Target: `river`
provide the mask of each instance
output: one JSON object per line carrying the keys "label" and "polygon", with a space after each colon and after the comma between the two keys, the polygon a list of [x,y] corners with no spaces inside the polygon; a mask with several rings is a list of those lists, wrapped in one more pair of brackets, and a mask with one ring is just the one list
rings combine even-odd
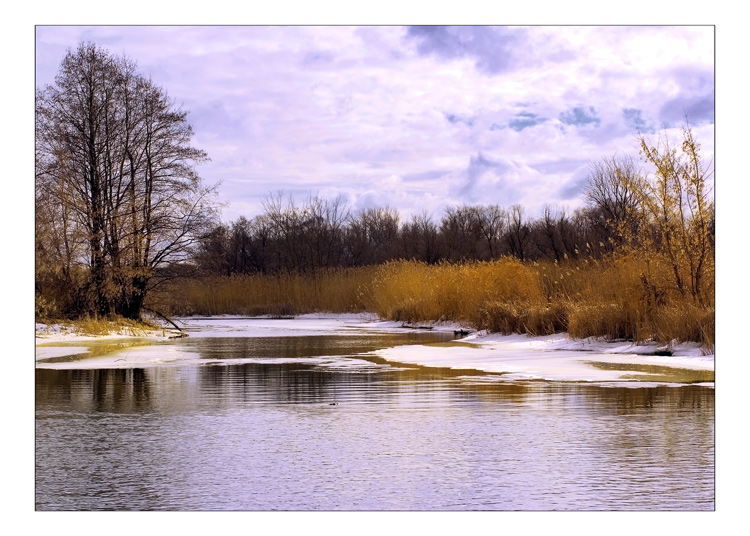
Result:
{"label": "river", "polygon": [[36,510],[327,510],[409,511],[446,510],[662,510],[714,510],[714,387],[708,382],[659,382],[503,381],[503,375],[468,369],[418,366],[381,359],[378,348],[445,348],[454,333],[411,330],[388,333],[323,329],[300,320],[277,328],[265,320],[249,330],[216,320],[208,327],[198,324],[187,338],[156,344],[122,345],[71,357],[40,360],[36,372]]}

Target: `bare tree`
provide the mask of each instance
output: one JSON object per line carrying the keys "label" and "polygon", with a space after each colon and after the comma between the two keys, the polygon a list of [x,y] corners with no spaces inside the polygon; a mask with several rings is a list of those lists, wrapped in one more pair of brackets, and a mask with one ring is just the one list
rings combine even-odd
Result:
{"label": "bare tree", "polygon": [[206,153],[191,146],[193,131],[187,121],[187,112],[175,106],[164,90],[137,73],[135,62],[115,56],[88,42],[69,52],[62,61],[55,83],[37,92],[36,105],[37,135],[37,192],[46,191],[47,202],[59,204],[70,218],[64,228],[53,231],[62,240],[84,235],[85,247],[76,261],[85,266],[88,275],[81,291],[86,303],[82,311],[101,315],[120,314],[129,318],[138,318],[147,292],[157,282],[154,276],[156,268],[184,260],[215,217],[214,189],[204,185],[193,166],[207,160]]}
{"label": "bare tree", "polygon": [[507,217],[505,210],[496,205],[475,207],[475,214],[477,230],[486,248],[486,253],[482,254],[480,252],[480,257],[485,260],[492,260],[496,259],[500,256],[501,240],[505,228]]}
{"label": "bare tree", "polygon": [[477,216],[476,207],[464,206],[447,208],[445,214],[441,220],[440,231],[443,238],[448,259],[454,262],[459,262],[469,260],[478,260],[478,244],[482,237]]}
{"label": "bare tree", "polygon": [[636,185],[641,174],[635,159],[630,156],[614,156],[590,164],[590,171],[588,175],[584,192],[584,197],[589,207],[593,209],[597,217],[596,221],[603,229],[607,238],[606,242],[612,242],[611,247],[621,244],[623,237],[634,232],[631,227],[638,221],[635,217],[641,200],[638,194]]}
{"label": "bare tree", "polygon": [[297,271],[308,271],[320,268],[338,266],[344,261],[344,249],[343,245],[346,222],[349,218],[349,211],[342,199],[338,197],[331,201],[315,196],[310,196],[301,206],[297,206],[292,196],[285,197],[282,191],[268,197],[264,202],[264,220],[270,225],[270,235],[277,248],[277,266],[282,269]]}
{"label": "bare tree", "polygon": [[308,199],[302,210],[302,233],[298,247],[306,252],[306,265],[302,268],[313,270],[330,267],[339,266],[343,258],[343,249],[344,227],[349,217],[349,211],[340,195],[331,201],[315,196]]}
{"label": "bare tree", "polygon": [[524,208],[520,205],[516,204],[511,207],[509,212],[506,216],[506,227],[505,238],[512,255],[523,261],[527,258],[527,245],[531,229],[529,223],[526,218]]}
{"label": "bare tree", "polygon": [[399,212],[387,206],[383,208],[369,208],[360,210],[354,215],[350,217],[347,230],[347,244],[352,265],[365,265],[380,264],[393,259],[398,255],[399,222]]}
{"label": "bare tree", "polygon": [[419,260],[431,264],[437,263],[443,258],[440,245],[440,236],[437,227],[429,213],[425,211],[420,213],[413,215],[411,221],[406,223],[402,226],[401,233],[402,257],[411,260]]}

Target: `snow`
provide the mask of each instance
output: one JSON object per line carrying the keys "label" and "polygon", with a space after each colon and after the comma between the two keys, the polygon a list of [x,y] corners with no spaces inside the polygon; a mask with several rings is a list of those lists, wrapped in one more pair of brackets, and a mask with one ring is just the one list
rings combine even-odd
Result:
{"label": "snow", "polygon": [[[384,367],[366,359],[378,357],[395,365],[420,366],[479,371],[489,374],[484,381],[533,380],[597,382],[631,382],[635,379],[646,381],[653,377],[648,371],[710,372],[714,370],[714,355],[704,355],[699,345],[693,343],[671,344],[672,355],[653,355],[660,347],[656,344],[637,344],[621,341],[608,341],[598,338],[572,339],[563,334],[535,337],[477,332],[449,343],[398,346],[379,350],[360,356],[330,356],[303,358],[253,358],[231,359],[232,364],[251,362],[294,362],[303,359],[307,363],[339,369],[375,370]],[[205,365],[206,361],[188,347],[169,340],[176,330],[155,331],[142,337],[115,336],[101,337],[83,337],[58,326],[37,325],[37,368],[124,368],[138,366]],[[403,323],[383,321],[370,314],[313,314],[286,318],[225,316],[179,318],[175,320],[190,338],[231,337],[361,336],[365,334],[404,332]],[[429,325],[434,331],[455,331],[462,327],[451,323],[434,323]],[[114,344],[113,349],[96,356],[93,350],[106,342]],[[69,355],[87,354],[91,357],[54,360]]]}
{"label": "snow", "polygon": [[190,337],[224,337],[228,336],[259,337],[280,336],[297,337],[301,336],[361,334],[363,325],[369,325],[374,317],[370,315],[346,314],[309,314],[286,318],[225,316],[197,317],[178,318],[177,322]]}

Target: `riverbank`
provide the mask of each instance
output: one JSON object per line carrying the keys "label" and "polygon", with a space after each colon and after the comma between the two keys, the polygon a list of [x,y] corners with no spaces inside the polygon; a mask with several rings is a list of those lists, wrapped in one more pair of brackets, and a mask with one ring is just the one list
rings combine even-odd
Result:
{"label": "riverbank", "polygon": [[[260,338],[333,336],[340,337],[424,331],[447,332],[460,337],[445,343],[398,345],[377,350],[361,356],[365,359],[376,359],[395,364],[478,371],[495,375],[504,380],[597,381],[644,380],[649,377],[668,378],[675,383],[713,382],[714,354],[705,355],[698,343],[684,343],[667,346],[651,343],[636,344],[625,341],[610,341],[600,338],[574,339],[563,333],[545,336],[503,335],[477,331],[461,336],[466,329],[458,324],[446,322],[411,324],[383,320],[372,314],[308,314],[294,317],[252,317],[230,316],[184,317],[174,319],[183,332],[167,328],[128,333],[120,332],[100,336],[82,335],[62,326],[37,324],[36,351],[37,366],[60,368],[112,368],[201,364],[206,362],[194,351],[181,345],[169,344],[167,359],[161,343],[174,343],[173,337],[187,335],[190,339],[220,337]],[[66,356],[82,356],[82,360],[60,361]],[[240,363],[253,357],[239,356],[232,363]]]}
{"label": "riverbank", "polygon": [[[341,314],[337,313],[314,313],[284,317],[266,315],[249,317],[237,315],[224,315],[179,317],[175,319],[184,331],[165,326],[151,329],[134,329],[130,327],[115,329],[105,334],[86,334],[71,325],[36,323],[35,330],[36,345],[92,341],[106,339],[135,339],[165,340],[187,336],[217,336],[223,332],[241,330],[244,321],[254,321],[254,327],[275,328],[282,326],[286,329],[294,326],[288,323],[295,320],[305,320],[306,331],[332,331],[354,327],[363,329],[397,331],[408,329],[454,332],[465,335],[456,341],[475,345],[490,346],[497,344],[520,344],[536,349],[583,351],[592,351],[621,354],[657,355],[664,356],[701,358],[701,360],[713,360],[713,354],[705,351],[699,343],[687,342],[665,345],[654,342],[635,343],[622,340],[607,340],[603,337],[573,338],[566,333],[540,336],[532,336],[521,334],[506,335],[489,333],[485,330],[475,331],[454,322],[431,322],[409,323],[382,320],[376,315],[368,313]],[[252,332],[242,336],[253,336]]]}

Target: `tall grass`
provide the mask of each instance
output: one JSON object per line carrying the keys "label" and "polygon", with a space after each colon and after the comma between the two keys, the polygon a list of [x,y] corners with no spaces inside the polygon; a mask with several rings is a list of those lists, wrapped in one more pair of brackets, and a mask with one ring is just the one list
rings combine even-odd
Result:
{"label": "tall grass", "polygon": [[494,332],[538,335],[565,332],[576,338],[595,336],[638,341],[651,340],[668,343],[674,340],[700,342],[711,348],[714,340],[713,280],[708,301],[700,305],[671,285],[669,268],[633,255],[601,260],[524,263],[510,257],[491,262],[431,265],[415,261],[394,261],[375,267],[324,270],[311,274],[254,275],[183,280],[158,296],[163,310],[176,314],[298,314],[316,311],[345,312],[373,312],[384,318],[403,322],[452,321]]}
{"label": "tall grass", "polygon": [[712,280],[706,303],[700,306],[674,286],[668,266],[633,255],[612,258],[564,263],[544,263],[536,266],[544,291],[549,297],[550,303],[561,305],[566,309],[567,323],[566,331],[575,339],[593,336],[640,341],[651,340],[668,343],[674,340],[699,342],[710,347],[714,344],[714,297]]}
{"label": "tall grass", "polygon": [[339,268],[319,271],[314,274],[289,273],[273,275],[239,275],[227,277],[212,277],[196,279],[185,279],[174,282],[164,291],[157,293],[151,305],[167,313],[182,315],[205,315],[228,314],[257,315],[290,315],[318,311],[327,311],[340,313],[365,311],[365,305],[358,299],[359,289],[372,279],[373,269],[366,268],[352,269]]}
{"label": "tall grass", "polygon": [[486,304],[496,302],[517,304],[522,307],[542,303],[543,296],[538,279],[530,268],[514,259],[503,259],[498,261],[463,264],[446,264],[430,265],[413,261],[398,261],[385,264],[377,271],[375,279],[365,291],[365,302],[370,310],[385,318],[402,321],[451,320],[476,325],[482,324],[482,307]]}
{"label": "tall grass", "polygon": [[107,318],[92,316],[86,316],[74,320],[46,318],[40,319],[46,324],[61,324],[69,328],[72,332],[80,335],[93,336],[119,335],[144,336],[150,332],[163,329],[157,324],[149,321],[145,319],[137,321],[118,316]]}

